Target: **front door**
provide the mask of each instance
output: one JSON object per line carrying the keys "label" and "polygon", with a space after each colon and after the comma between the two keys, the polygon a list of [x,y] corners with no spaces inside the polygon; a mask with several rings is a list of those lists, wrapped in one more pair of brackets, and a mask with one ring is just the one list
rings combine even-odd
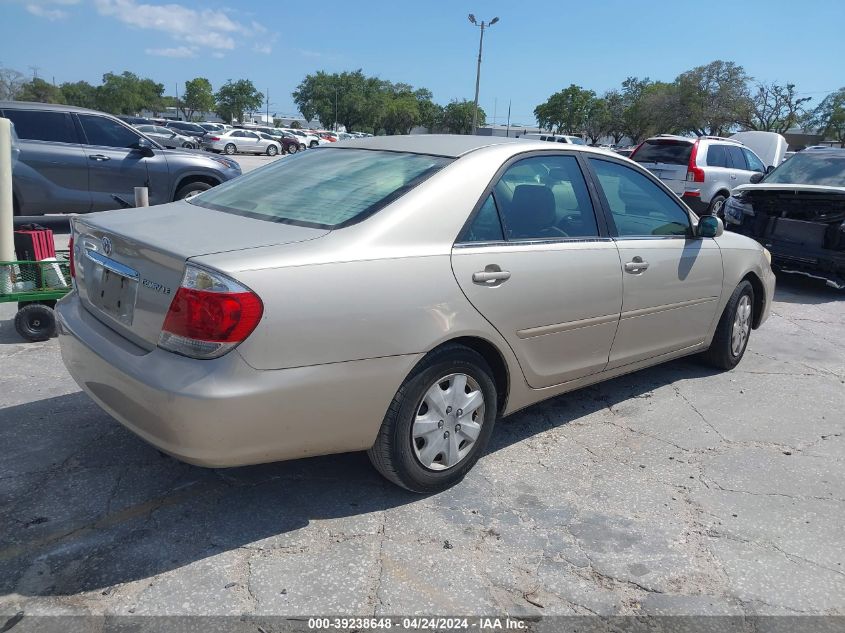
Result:
{"label": "front door", "polygon": [[513,162],[483,200],[470,224],[453,248],[452,265],[457,281],[470,302],[500,333],[513,349],[530,387],[546,387],[601,371],[606,365],[619,317],[622,287],[619,257],[615,244],[599,227],[591,198],[578,160],[574,155],[545,153]]}
{"label": "front door", "polygon": [[723,282],[721,251],[712,238],[694,238],[690,215],[675,197],[643,173],[613,159],[590,158],[589,162],[604,197],[620,257],[623,282],[623,300],[618,330],[610,354],[609,369],[699,344],[705,339],[715,317]]}
{"label": "front door", "polygon": [[[108,117],[89,114],[77,114],[87,142],[84,146],[89,166],[89,185],[91,192],[93,211],[112,209],[120,207],[113,196],[117,195],[130,204],[134,204],[134,187],[149,186],[147,160],[140,151],[134,149],[141,137],[133,130]],[[151,189],[149,193],[151,205],[156,197]]]}

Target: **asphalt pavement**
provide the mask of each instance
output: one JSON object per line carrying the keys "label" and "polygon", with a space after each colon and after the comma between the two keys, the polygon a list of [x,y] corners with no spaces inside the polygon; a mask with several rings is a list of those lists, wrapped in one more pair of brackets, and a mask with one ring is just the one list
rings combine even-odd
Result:
{"label": "asphalt pavement", "polygon": [[160,453],[113,421],[77,388],[62,365],[56,341],[25,344],[12,329],[12,306],[0,305],[0,360],[3,370],[0,417],[0,614],[387,614],[436,613],[541,615],[562,614],[721,614],[726,615],[845,614],[845,295],[811,281],[780,279],[771,319],[753,335],[744,361],[732,372],[721,373],[686,358],[541,403],[499,422],[488,453],[461,484],[436,496],[414,496],[383,481],[360,453],[225,470],[211,470],[185,465]]}

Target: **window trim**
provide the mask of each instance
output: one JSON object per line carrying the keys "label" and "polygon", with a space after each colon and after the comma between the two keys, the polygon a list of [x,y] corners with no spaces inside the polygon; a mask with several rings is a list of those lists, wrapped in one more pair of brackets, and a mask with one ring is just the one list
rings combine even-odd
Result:
{"label": "window trim", "polygon": [[[650,240],[681,239],[685,240],[695,239],[695,225],[698,218],[668,186],[646,169],[636,163],[632,166],[629,162],[615,159],[617,157],[595,154],[584,157],[590,176],[598,190],[601,200],[601,205],[611,236],[614,240]],[[688,221],[688,235],[642,235],[620,236],[608,202],[592,165],[590,159],[598,160],[616,164],[633,170],[639,173],[663,190],[678,207],[686,214]]]}
{"label": "window trim", "polygon": [[[484,189],[481,195],[458,232],[451,246],[462,248],[485,246],[493,246],[514,245],[518,246],[559,243],[563,242],[608,241],[611,237],[603,210],[600,205],[595,186],[580,154],[585,153],[578,150],[566,150],[555,147],[548,150],[531,150],[513,155],[499,167]],[[561,237],[508,239],[505,233],[505,224],[501,215],[501,206],[496,199],[494,188],[506,171],[514,164],[522,160],[535,157],[548,157],[550,156],[570,156],[574,157],[584,179],[593,209],[599,235],[591,237]],[[505,237],[504,241],[466,241],[462,239],[480,211],[484,203],[491,194],[493,196],[503,233]]]}

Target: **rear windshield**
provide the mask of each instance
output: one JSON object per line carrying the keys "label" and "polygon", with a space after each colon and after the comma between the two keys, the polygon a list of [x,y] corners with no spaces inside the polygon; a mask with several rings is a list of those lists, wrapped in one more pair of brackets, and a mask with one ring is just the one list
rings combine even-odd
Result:
{"label": "rear windshield", "polygon": [[845,151],[833,153],[809,152],[798,152],[763,179],[765,183],[786,184],[802,184],[845,187]]}
{"label": "rear windshield", "polygon": [[216,187],[190,199],[190,203],[212,209],[265,220],[321,228],[337,228],[363,219],[397,199],[452,161],[447,158],[428,155],[341,148],[323,148],[288,157]]}
{"label": "rear windshield", "polygon": [[687,141],[671,140],[646,140],[631,158],[637,162],[642,163],[662,163],[682,165],[688,165],[693,145],[693,144]]}

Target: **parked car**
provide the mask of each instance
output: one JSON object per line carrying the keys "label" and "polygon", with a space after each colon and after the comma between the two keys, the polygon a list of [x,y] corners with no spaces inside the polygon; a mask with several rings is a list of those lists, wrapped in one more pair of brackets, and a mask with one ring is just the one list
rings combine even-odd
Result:
{"label": "parked car", "polygon": [[15,214],[38,215],[49,213],[83,213],[120,207],[115,195],[131,204],[136,186],[148,186],[150,204],[160,204],[184,198],[240,175],[240,166],[233,160],[177,150],[168,150],[113,116],[92,110],[63,105],[22,102],[0,102],[0,115],[13,121],[18,135],[21,153],[14,171],[13,194]]}
{"label": "parked car", "polygon": [[766,167],[756,154],[736,141],[719,137],[704,137],[693,138],[671,135],[661,135],[648,139],[639,145],[629,157],[660,178],[697,213],[721,216],[723,206],[733,188],[740,184],[748,183],[755,173],[765,174]]}
{"label": "parked car", "polygon": [[286,128],[285,130],[290,133],[295,135],[300,138],[307,148],[314,148],[320,145],[324,145],[330,142],[316,135],[301,130]]}
{"label": "parked car", "polygon": [[632,154],[635,148],[633,147],[627,147],[625,148],[616,148],[612,151],[614,151],[621,156],[628,157]]}
{"label": "parked car", "polygon": [[208,150],[227,154],[246,153],[276,155],[281,151],[281,144],[273,138],[262,138],[261,133],[246,129],[234,129],[221,133],[209,133],[202,139],[202,147]]}
{"label": "parked car", "polygon": [[161,145],[167,148],[177,148],[194,149],[198,148],[200,144],[195,137],[184,136],[173,129],[161,126],[149,125],[137,125],[133,127],[148,137],[153,139]]}
{"label": "parked car", "polygon": [[262,139],[269,141],[274,141],[279,147],[279,153],[296,154],[300,149],[300,143],[295,139],[289,136],[281,134],[275,135],[267,134],[269,133],[257,132]]}
{"label": "parked car", "polygon": [[764,177],[754,177],[751,183],[737,187],[725,206],[725,221],[736,231],[754,238],[771,251],[774,262],[783,272],[800,274],[821,279],[834,288],[845,289],[845,150],[828,148],[799,152]]}
{"label": "parked car", "polygon": [[387,479],[418,493],[440,490],[459,481],[483,453],[497,419],[546,398],[674,358],[701,352],[714,366],[728,370],[740,362],[751,332],[767,319],[775,283],[764,248],[745,236],[723,232],[720,218],[698,218],[657,178],[628,160],[585,147],[476,136],[406,135],[347,141],[276,162],[191,199],[151,209],[136,218],[125,210],[72,219],[75,289],[58,304],[61,356],[74,379],[99,405],[147,441],[180,459],[205,466],[230,466],[366,449],[374,465]]}
{"label": "parked car", "polygon": [[223,124],[203,122],[197,124],[204,130],[207,132],[221,132],[228,128]]}
{"label": "parked car", "polygon": [[119,115],[118,114],[117,118],[131,125],[135,126],[145,124],[157,124],[154,120],[142,117]]}
{"label": "parked car", "polygon": [[586,142],[582,138],[572,135],[550,134],[529,133],[521,135],[521,138],[532,140],[538,140],[552,142],[564,143],[582,145],[586,145]]}
{"label": "parked car", "polygon": [[189,122],[168,120],[165,124],[166,127],[173,129],[182,134],[187,136],[191,136],[198,139],[198,144],[207,132],[203,127],[198,124]]}

